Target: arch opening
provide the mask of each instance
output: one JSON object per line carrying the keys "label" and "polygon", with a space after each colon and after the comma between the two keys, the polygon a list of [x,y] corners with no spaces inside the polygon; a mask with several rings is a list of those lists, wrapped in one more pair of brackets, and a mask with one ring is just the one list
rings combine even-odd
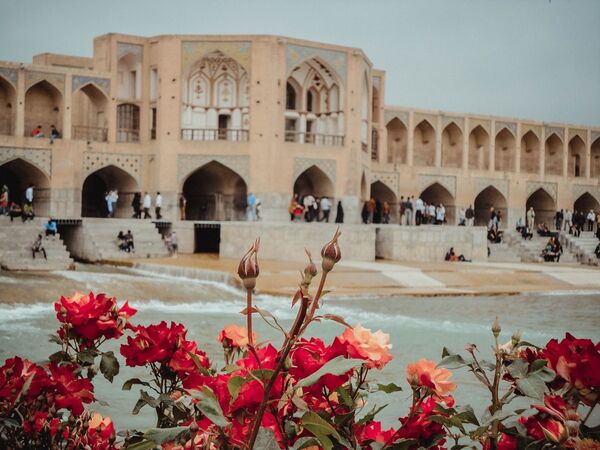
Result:
{"label": "arch opening", "polygon": [[450,122],[444,129],[442,133],[442,166],[452,168],[460,168],[462,164],[463,135],[461,130],[454,122]]}
{"label": "arch opening", "polygon": [[212,161],[197,169],[188,176],[183,185],[183,194],[187,200],[186,207],[186,220],[209,220],[228,221],[244,219],[247,200],[247,184],[240,175],[231,169],[216,161]]}
{"label": "arch opening", "polygon": [[568,176],[575,177],[585,177],[586,173],[586,157],[585,144],[579,135],[575,135],[569,142]]}
{"label": "arch opening", "polygon": [[33,136],[32,132],[40,125],[43,136],[50,137],[51,126],[55,126],[58,131],[62,133],[62,114],[63,100],[62,95],[58,89],[47,81],[42,80],[29,88],[25,95],[25,136]]}
{"label": "arch opening", "polygon": [[542,188],[540,188],[529,196],[526,202],[526,209],[523,216],[523,220],[526,221],[526,213],[530,207],[533,207],[535,214],[535,224],[545,223],[551,229],[554,222],[554,218],[556,207],[556,201]]}
{"label": "arch opening", "polygon": [[407,153],[408,133],[407,128],[403,122],[398,118],[394,118],[386,125],[387,133],[387,159],[388,163],[407,164]]}
{"label": "arch opening", "polygon": [[82,217],[107,217],[108,211],[105,197],[108,191],[113,190],[118,190],[118,199],[114,213],[114,217],[123,218],[131,217],[133,212],[131,205],[135,192],[138,192],[139,188],[138,184],[134,177],[124,170],[113,165],[109,165],[98,170],[88,175],[84,181],[82,189]]}
{"label": "arch opening", "polygon": [[399,223],[398,210],[398,202],[397,197],[391,189],[384,183],[380,181],[377,181],[371,184],[371,196],[376,202],[377,207],[374,216],[374,223],[384,223],[383,207],[384,202],[387,202],[390,208],[389,219],[389,223]]}
{"label": "arch opening", "polygon": [[516,149],[515,138],[513,134],[506,128],[504,128],[496,135],[495,142],[495,157],[494,162],[496,171],[514,171],[515,164],[514,161],[514,157]]}
{"label": "arch opening", "polygon": [[520,167],[521,172],[530,173],[539,173],[540,145],[539,139],[533,131],[529,130],[523,136],[521,140]]}
{"label": "arch opening", "polygon": [[592,143],[591,150],[591,156],[590,161],[591,165],[590,170],[590,175],[593,177],[600,177],[600,137]]}
{"label": "arch opening", "polygon": [[435,131],[432,125],[427,120],[423,120],[415,127],[414,134],[414,148],[413,163],[417,166],[433,166],[435,159]]}
{"label": "arch opening", "polygon": [[454,198],[450,192],[445,187],[438,183],[434,183],[421,192],[420,196],[424,203],[428,205],[432,204],[438,207],[441,203],[444,207],[446,212],[446,223],[452,225],[456,225],[456,207]]}
{"label": "arch opening", "polygon": [[563,141],[554,133],[546,140],[545,147],[545,158],[544,169],[546,175],[562,175],[563,167]]}
{"label": "arch opening", "polygon": [[1,77],[0,78],[0,134],[5,135],[10,135],[14,134],[14,128],[16,112],[16,90],[8,81]]}
{"label": "arch opening", "polygon": [[50,180],[48,176],[38,168],[32,164],[22,159],[18,158],[0,165],[0,186],[6,185],[9,190],[9,204],[15,202],[21,205],[25,202],[25,191],[30,184],[34,184],[34,199],[33,203],[34,213],[38,216],[49,216],[51,209],[51,201]]}
{"label": "arch opening", "polygon": [[482,126],[478,125],[471,132],[469,136],[469,169],[489,170],[489,141],[490,143],[489,135]]}
{"label": "arch opening", "polygon": [[332,200],[332,205],[335,193],[333,184],[329,177],[319,168],[313,165],[301,173],[296,179],[293,186],[293,192],[297,194],[301,197],[310,194],[315,198],[319,198],[325,196]]}
{"label": "arch opening", "polygon": [[107,132],[108,100],[106,96],[102,91],[92,84],[87,84],[74,93],[72,103],[72,112],[73,130],[72,135],[73,139],[103,142],[107,141]]}
{"label": "arch opening", "polygon": [[580,196],[574,203],[573,211],[582,211],[586,215],[591,210],[597,213],[600,211],[600,202],[593,196],[590,193],[586,192]]}
{"label": "arch opening", "polygon": [[502,193],[492,186],[488,186],[477,195],[474,201],[475,225],[482,226],[488,226],[491,218],[491,208],[493,207],[495,212],[500,212],[503,219],[502,222],[502,227],[506,226],[507,203],[506,199]]}

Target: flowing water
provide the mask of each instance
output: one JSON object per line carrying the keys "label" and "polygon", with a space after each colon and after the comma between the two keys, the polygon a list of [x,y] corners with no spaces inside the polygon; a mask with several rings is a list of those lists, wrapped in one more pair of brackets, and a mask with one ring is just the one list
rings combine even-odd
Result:
{"label": "flowing water", "polygon": [[[405,379],[405,365],[420,358],[439,359],[443,346],[461,353],[467,343],[476,343],[484,358],[488,357],[492,340],[490,326],[495,316],[499,316],[503,328],[502,340],[507,341],[515,330],[523,330],[523,339],[543,346],[552,337],[562,337],[568,330],[577,336],[600,340],[600,294],[571,291],[516,296],[394,297],[367,296],[348,298],[325,298],[323,312],[341,315],[352,325],[359,323],[373,330],[381,329],[392,337],[394,359],[381,373],[371,372],[382,383],[395,382],[405,387],[405,391],[386,396],[375,395],[369,405],[390,403],[380,417],[390,426],[398,416],[405,415],[410,395]],[[165,276],[133,270],[80,265],[77,271],[54,272],[49,274],[13,274],[0,271],[0,362],[16,354],[39,362],[57,350],[56,345],[48,342],[47,337],[58,328],[52,302],[77,290],[84,291],[104,292],[122,301],[127,300],[139,310],[132,322],[148,324],[163,320],[181,322],[188,328],[188,338],[196,340],[215,362],[223,364],[216,336],[223,326],[233,323],[244,324],[244,317],[238,313],[246,306],[242,291],[220,282],[191,280],[183,277]],[[94,408],[112,417],[118,428],[145,428],[154,425],[152,411],[145,409],[137,416],[131,416],[130,412],[138,397],[137,389],[121,391],[122,382],[131,377],[144,377],[145,370],[123,367],[112,385],[99,375],[96,384],[96,396],[108,404],[95,404]],[[487,404],[485,393],[466,371],[457,370],[453,378],[460,384],[455,396],[459,404],[470,403],[480,412]],[[288,298],[258,295],[255,300],[258,306],[275,314],[288,328],[295,317]],[[331,321],[311,327],[311,333],[329,342],[343,331],[342,326]],[[260,340],[271,340],[276,344],[281,341],[278,333],[258,320],[256,327]],[[118,353],[119,342],[105,348]]]}

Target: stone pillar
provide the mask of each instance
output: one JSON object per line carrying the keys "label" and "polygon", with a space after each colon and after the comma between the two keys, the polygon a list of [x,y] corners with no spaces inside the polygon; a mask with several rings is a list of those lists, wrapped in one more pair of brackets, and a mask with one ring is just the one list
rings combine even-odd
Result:
{"label": "stone pillar", "polygon": [[25,132],[25,70],[18,70],[18,76],[16,88],[16,122],[14,128],[14,132],[15,136],[24,136]]}
{"label": "stone pillar", "polygon": [[441,167],[442,157],[442,132],[443,134],[442,125],[442,116],[438,114],[437,119],[435,134],[435,150],[434,167]]}
{"label": "stone pillar", "polygon": [[494,172],[495,170],[495,154],[496,128],[496,124],[495,120],[492,120],[491,123],[490,145],[489,152],[489,168],[490,172]]}
{"label": "stone pillar", "polygon": [[410,110],[409,115],[407,134],[407,157],[406,162],[408,166],[413,166],[414,156],[414,126],[415,128],[414,119],[414,113]]}
{"label": "stone pillar", "polygon": [[[289,204],[291,199],[291,193],[267,192],[256,192],[256,197],[261,200],[261,219],[265,222],[290,222],[290,217],[288,211]],[[336,199],[331,199],[332,203],[332,212],[330,216],[330,221],[333,221],[335,217],[335,208],[337,205]]]}
{"label": "stone pillar", "polygon": [[539,175],[542,180],[545,176],[545,150],[546,144],[545,146],[546,136],[546,131],[544,126],[542,126],[541,129],[541,141],[540,145],[539,166]]}
{"label": "stone pillar", "polygon": [[470,120],[467,116],[464,121],[463,138],[462,161],[462,168],[465,173],[468,169],[469,147],[469,138]]}
{"label": "stone pillar", "polygon": [[569,152],[569,128],[565,126],[564,132],[565,140],[564,138],[563,145],[563,177],[567,177],[568,175]]}
{"label": "stone pillar", "polygon": [[586,143],[585,164],[586,162],[585,169],[585,177],[590,180],[591,174],[591,162],[592,164],[591,156],[591,144],[592,146],[591,137],[591,129],[588,128],[586,134]]}
{"label": "stone pillar", "polygon": [[517,122],[517,127],[515,143],[515,170],[516,173],[520,173],[521,169],[520,167],[521,161],[521,143],[522,137],[521,135],[522,131],[522,127],[521,122]]}
{"label": "stone pillar", "polygon": [[63,130],[58,130],[62,132],[63,139],[71,139],[72,133],[72,74],[67,72],[65,80],[65,89],[63,101]]}

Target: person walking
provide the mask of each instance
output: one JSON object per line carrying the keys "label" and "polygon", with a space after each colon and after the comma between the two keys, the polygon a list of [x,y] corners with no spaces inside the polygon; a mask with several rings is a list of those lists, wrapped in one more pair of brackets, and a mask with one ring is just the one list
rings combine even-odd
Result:
{"label": "person walking", "polygon": [[32,184],[30,183],[27,188],[25,192],[25,200],[27,204],[32,205],[33,205],[34,193],[34,184]]}
{"label": "person walking", "polygon": [[385,224],[389,224],[390,216],[391,209],[389,203],[385,200],[382,206],[382,223]]}
{"label": "person walking", "polygon": [[256,221],[255,211],[256,199],[255,195],[251,192],[250,192],[247,197],[247,203],[246,220],[249,221]]}
{"label": "person walking", "polygon": [[179,197],[179,202],[178,200],[180,216],[180,220],[186,220],[186,208],[187,200],[183,193],[181,193]]}
{"label": "person walking", "polygon": [[338,201],[335,222],[336,223],[340,224],[344,222],[344,212],[343,208],[342,203],[341,201]]}
{"label": "person walking", "polygon": [[117,206],[118,199],[119,197],[118,192],[116,189],[111,191],[110,199],[111,205],[111,210],[112,212],[110,216],[114,218]]}
{"label": "person walking", "polygon": [[33,259],[35,259],[36,253],[42,253],[45,259],[47,260],[47,256],[46,251],[43,245],[43,241],[42,234],[38,234],[38,235],[31,248],[32,250],[32,255]]}
{"label": "person walking", "polygon": [[531,230],[535,229],[534,228],[535,222],[535,212],[532,206],[530,206],[530,207],[526,214],[527,223],[527,227]]}
{"label": "person walking", "polygon": [[135,192],[131,203],[132,208],[134,212],[135,213],[131,217],[137,219],[141,218],[141,193],[139,192]]}
{"label": "person walking", "polygon": [[329,222],[329,218],[331,210],[331,203],[327,197],[322,197],[320,203],[320,208],[323,214],[321,221],[325,221],[327,223]]}
{"label": "person walking", "polygon": [[590,209],[590,210],[587,215],[587,231],[589,232],[593,231],[593,227],[595,219],[595,215],[594,211]]}
{"label": "person walking", "polygon": [[155,200],[155,215],[157,220],[160,220],[162,217],[161,213],[162,203],[162,195],[158,192],[157,192]]}
{"label": "person walking", "polygon": [[367,223],[369,224],[373,223],[374,216],[376,207],[376,203],[374,199],[374,198],[371,197],[367,204],[367,214],[368,212]]}
{"label": "person walking", "polygon": [[144,195],[143,204],[144,219],[151,219],[151,215],[149,213],[151,206],[151,197],[149,193],[145,191]]}

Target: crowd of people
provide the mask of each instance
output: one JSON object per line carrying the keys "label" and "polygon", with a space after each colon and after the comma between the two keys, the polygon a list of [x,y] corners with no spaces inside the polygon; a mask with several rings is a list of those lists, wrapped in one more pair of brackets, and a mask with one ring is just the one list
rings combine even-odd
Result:
{"label": "crowd of people", "polygon": [[594,230],[594,224],[596,224],[596,234],[600,236],[600,210],[595,212],[592,208],[587,212],[575,210],[573,211],[561,209],[555,213],[554,220],[556,230],[570,232],[568,233],[577,237],[584,231],[593,232]]}
{"label": "crowd of people", "polygon": [[[309,193],[301,196],[294,194],[288,207],[291,222],[329,222],[332,208],[332,202],[327,196],[316,197]],[[338,201],[336,214],[335,223],[344,223],[344,211],[341,201]]]}
{"label": "crowd of people", "polygon": [[33,220],[35,216],[34,209],[34,184],[30,183],[26,189],[24,195],[22,202],[11,200],[11,194],[7,185],[5,183],[0,190],[0,215],[6,215],[10,217],[11,222],[13,222],[15,218],[21,218],[23,223],[29,220]]}

